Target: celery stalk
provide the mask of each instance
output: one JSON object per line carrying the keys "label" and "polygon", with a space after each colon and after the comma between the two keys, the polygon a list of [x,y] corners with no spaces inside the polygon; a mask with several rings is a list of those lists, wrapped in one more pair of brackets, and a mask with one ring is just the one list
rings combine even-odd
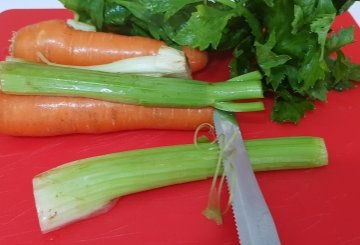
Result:
{"label": "celery stalk", "polygon": [[[138,75],[120,74],[86,70],[64,67],[57,67],[49,65],[29,63],[9,62],[0,62],[0,87],[2,92],[6,93],[28,95],[42,95],[75,96],[86,97],[123,103],[136,104],[147,106],[182,107],[201,107],[212,106],[216,108],[218,103],[225,102],[220,109],[226,110],[229,105],[229,110],[233,111],[239,103],[232,100],[263,98],[263,92],[259,72],[244,75],[239,77],[237,81],[229,81],[213,83],[178,78],[158,77],[150,77]],[[246,102],[252,106],[245,106],[245,109],[256,110],[263,110],[262,102]],[[244,111],[240,106],[239,111]]]}
{"label": "celery stalk", "polygon": [[[110,204],[120,196],[170,185],[205,179],[214,176],[219,154],[218,144],[200,143],[197,146],[193,144],[153,148],[116,153],[84,159],[68,163],[35,176],[33,180],[33,188],[40,226],[43,233],[51,231],[78,220],[84,219],[97,213],[107,211]],[[309,137],[292,137],[290,138],[279,138],[256,140],[249,140],[245,142],[251,163],[255,171],[319,167],[327,164],[327,153],[325,145],[321,138]]]}
{"label": "celery stalk", "polygon": [[96,31],[96,27],[93,25],[83,22],[78,21],[74,19],[67,19],[66,23],[71,27],[76,30],[86,31],[90,32],[94,32]]}
{"label": "celery stalk", "polygon": [[[44,64],[55,66],[81,69],[98,71],[115,73],[119,73],[140,75],[158,77],[166,76],[168,77],[191,78],[191,74],[187,64],[186,58],[182,51],[166,46],[161,47],[156,55],[142,56],[124,59],[105,64],[85,66],[67,65],[59,64],[51,62],[41,53],[36,54]],[[6,62],[20,62],[24,63],[28,61],[10,56],[6,57]]]}

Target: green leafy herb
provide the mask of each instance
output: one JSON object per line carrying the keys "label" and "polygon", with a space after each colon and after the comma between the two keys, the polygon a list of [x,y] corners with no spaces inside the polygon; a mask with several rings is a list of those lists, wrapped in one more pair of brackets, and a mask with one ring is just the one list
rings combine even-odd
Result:
{"label": "green leafy herb", "polygon": [[311,100],[307,99],[306,97],[299,94],[294,94],[290,93],[288,89],[280,87],[277,96],[275,97],[275,101],[271,116],[274,121],[283,122],[293,122],[297,123],[304,115],[306,111],[313,110],[314,106]]}
{"label": "green leafy herb", "polygon": [[[189,20],[179,30],[172,38],[180,45],[189,45],[193,47],[197,47],[203,50],[207,48],[211,45],[215,50],[220,42],[223,30],[234,13],[230,11],[223,11],[204,5],[198,5]],[[209,32],[210,28],[213,32]],[[194,30],[198,30],[195,33]]]}
{"label": "green leafy herb", "polygon": [[353,63],[343,55],[341,48],[354,41],[354,30],[351,26],[334,33],[331,27],[336,17],[348,9],[356,1],[352,0],[251,0],[220,0],[216,1],[200,0],[101,0],[91,1],[69,0],[61,0],[66,7],[78,13],[80,20],[94,24],[99,30],[108,31],[131,35],[142,35],[164,40],[169,45],[175,47],[183,45],[209,50],[233,50],[233,59],[230,64],[231,76],[236,76],[256,70],[261,69],[264,75],[264,87],[275,95],[275,102],[271,118],[276,121],[285,121],[298,122],[307,111],[313,109],[315,100],[325,101],[327,92],[331,90],[342,90],[354,87],[354,81],[359,81],[360,66]]}
{"label": "green leafy herb", "polygon": [[330,54],[337,51],[338,50],[342,47],[353,42],[354,38],[354,28],[353,26],[349,26],[351,27],[340,29],[338,33],[339,34],[332,33],[331,37],[327,40],[326,47],[327,54]]}

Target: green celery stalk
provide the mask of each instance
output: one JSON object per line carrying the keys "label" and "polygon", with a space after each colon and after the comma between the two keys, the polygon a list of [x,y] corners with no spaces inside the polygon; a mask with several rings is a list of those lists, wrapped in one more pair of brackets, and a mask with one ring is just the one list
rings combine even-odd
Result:
{"label": "green celery stalk", "polygon": [[[80,160],[68,163],[35,176],[33,180],[33,189],[41,230],[44,233],[57,229],[68,224],[108,210],[113,200],[125,195],[170,185],[205,179],[213,176],[217,165],[219,154],[218,145],[213,143],[200,143],[195,144],[160,147],[109,154]],[[327,152],[323,139],[314,137],[292,137],[288,138],[276,138],[244,141],[253,169],[256,171],[307,168],[317,167],[327,165]]]}
{"label": "green celery stalk", "polygon": [[258,101],[240,103],[232,101],[236,100],[263,98],[263,94],[261,82],[261,76],[259,72],[253,72],[239,77],[230,81],[211,83],[187,79],[162,77],[151,77],[145,76],[102,72],[78,69],[66,67],[59,67],[41,64],[16,62],[0,62],[0,87],[2,92],[6,93],[26,95],[40,95],[73,96],[85,97],[110,101],[148,106],[179,107],[203,107],[210,106],[224,110],[233,111],[263,110],[263,103]]}

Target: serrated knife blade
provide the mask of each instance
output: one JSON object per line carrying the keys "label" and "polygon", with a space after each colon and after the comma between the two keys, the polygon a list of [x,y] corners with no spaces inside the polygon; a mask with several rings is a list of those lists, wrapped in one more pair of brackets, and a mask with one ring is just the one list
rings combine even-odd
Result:
{"label": "serrated knife blade", "polygon": [[223,153],[223,161],[225,174],[227,179],[234,216],[240,243],[243,245],[276,245],[281,244],[279,238],[272,216],[267,205],[250,164],[249,160],[238,124],[234,114],[218,110],[215,110],[214,115],[215,130],[219,143],[220,148]]}

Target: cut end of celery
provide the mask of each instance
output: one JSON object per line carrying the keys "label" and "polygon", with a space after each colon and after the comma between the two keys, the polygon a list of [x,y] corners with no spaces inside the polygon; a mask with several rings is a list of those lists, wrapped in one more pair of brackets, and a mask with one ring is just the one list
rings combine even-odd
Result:
{"label": "cut end of celery", "polygon": [[318,164],[319,166],[323,166],[328,165],[329,162],[328,153],[325,142],[323,138],[315,138],[314,140],[318,142],[319,148],[319,159]]}
{"label": "cut end of celery", "polygon": [[317,145],[318,153],[318,157],[317,161],[315,161],[317,166],[324,166],[328,165],[328,154],[325,142],[323,138],[319,138],[315,137],[311,139],[313,139],[315,145]]}
{"label": "cut end of celery", "polygon": [[[88,200],[72,195],[67,195],[67,193],[62,191],[52,180],[46,176],[39,175],[34,178],[33,181],[34,196],[36,209],[41,232],[46,233],[62,228],[62,227],[80,220],[86,219],[106,212],[113,207],[117,200],[111,201],[101,201],[97,203],[95,202],[89,205]],[[69,202],[73,204],[70,207],[65,204]],[[52,185],[48,182],[53,182]]]}

